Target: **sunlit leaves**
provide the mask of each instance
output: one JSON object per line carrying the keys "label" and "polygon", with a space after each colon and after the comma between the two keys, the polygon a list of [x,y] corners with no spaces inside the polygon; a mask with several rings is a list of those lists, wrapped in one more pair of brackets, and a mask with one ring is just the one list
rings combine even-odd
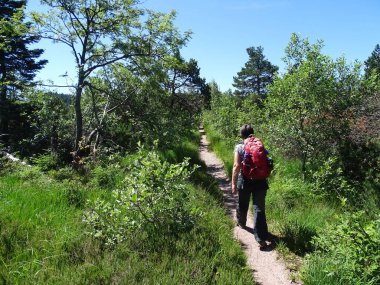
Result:
{"label": "sunlit leaves", "polygon": [[346,118],[350,107],[354,105],[362,95],[360,91],[361,85],[360,65],[348,65],[343,57],[335,60],[321,53],[322,43],[312,44],[293,35],[287,49],[285,60],[288,66],[288,72],[281,77],[277,77],[271,87],[266,104],[267,112],[273,122],[270,126],[273,140],[288,154],[292,153],[297,157],[302,157],[304,169],[307,162],[322,158],[321,154],[330,155],[336,151],[340,143],[348,134],[348,123]]}
{"label": "sunlit leaves", "polygon": [[179,164],[171,164],[165,161],[161,161],[155,151],[151,151],[147,152],[141,149],[131,163],[124,180],[122,188],[113,190],[111,199],[98,199],[94,205],[92,210],[86,213],[84,220],[90,227],[90,234],[96,238],[100,239],[108,246],[112,246],[123,241],[126,238],[127,234],[144,231],[150,234],[158,234],[162,240],[166,234],[170,234],[174,235],[191,228],[200,213],[198,209],[191,207],[187,204],[189,197],[186,187],[186,182],[189,177],[195,168],[189,166],[188,159]]}
{"label": "sunlit leaves", "polygon": [[380,280],[380,216],[375,217],[375,219],[368,221],[363,211],[354,212],[348,211],[339,217],[338,222],[332,224],[320,231],[319,236],[314,239],[317,252],[308,258],[308,263],[312,262],[319,255],[324,256],[324,262],[323,266],[326,274],[337,279],[343,284],[377,284]]}

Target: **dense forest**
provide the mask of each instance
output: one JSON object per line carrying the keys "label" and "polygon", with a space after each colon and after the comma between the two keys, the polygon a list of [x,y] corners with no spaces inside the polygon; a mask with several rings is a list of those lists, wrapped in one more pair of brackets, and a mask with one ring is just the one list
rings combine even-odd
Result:
{"label": "dense forest", "polygon": [[[283,59],[286,67],[284,73],[267,59],[261,46],[247,48],[248,60],[233,79],[234,90],[220,91],[217,82],[205,82],[196,59],[185,59],[180,52],[191,39],[191,32],[181,32],[174,24],[175,12],[167,14],[144,9],[139,1],[131,0],[43,0],[47,12],[25,13],[26,0],[5,0],[0,3],[0,189],[0,284],[253,284],[253,278],[240,245],[232,236],[233,223],[222,208],[222,197],[215,180],[206,173],[204,164],[198,157],[199,125],[203,124],[212,148],[224,162],[227,172],[231,175],[234,145],[239,141],[239,127],[247,122],[253,125],[256,135],[264,141],[274,160],[267,200],[269,228],[279,239],[277,249],[295,274],[293,278],[309,284],[380,284],[380,45],[376,46],[365,62],[348,63],[344,57],[334,59],[323,53],[323,40],[313,43],[297,34],[291,35]],[[36,48],[42,38],[69,48],[77,72],[73,85],[56,86],[36,81],[35,76],[47,64],[42,49]],[[27,162],[26,166],[8,159],[9,153]],[[66,91],[53,93],[51,87]]]}

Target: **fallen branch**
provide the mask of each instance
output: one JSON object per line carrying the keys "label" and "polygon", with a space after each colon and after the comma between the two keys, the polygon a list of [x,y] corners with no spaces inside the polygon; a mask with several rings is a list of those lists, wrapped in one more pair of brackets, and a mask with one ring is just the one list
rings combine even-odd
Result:
{"label": "fallen branch", "polygon": [[8,153],[4,151],[0,152],[8,159],[14,162],[16,162],[29,167],[33,167],[32,166],[23,161],[16,157],[11,154]]}

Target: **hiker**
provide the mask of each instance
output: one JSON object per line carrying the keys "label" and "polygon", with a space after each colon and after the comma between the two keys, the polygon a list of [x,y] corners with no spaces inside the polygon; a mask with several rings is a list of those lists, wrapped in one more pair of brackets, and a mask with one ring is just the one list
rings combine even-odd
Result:
{"label": "hiker", "polygon": [[235,146],[234,153],[234,162],[232,176],[232,194],[235,195],[238,193],[238,200],[236,212],[238,226],[246,230],[246,223],[250,197],[252,194],[254,217],[253,215],[254,222],[254,226],[253,230],[254,236],[259,245],[260,249],[264,249],[267,245],[265,241],[268,237],[268,230],[265,211],[265,199],[267,191],[269,187],[266,179],[255,179],[249,178],[243,174],[243,163],[245,152],[246,142],[248,138],[257,139],[253,137],[254,131],[251,125],[245,123],[240,130],[240,135],[243,141]]}

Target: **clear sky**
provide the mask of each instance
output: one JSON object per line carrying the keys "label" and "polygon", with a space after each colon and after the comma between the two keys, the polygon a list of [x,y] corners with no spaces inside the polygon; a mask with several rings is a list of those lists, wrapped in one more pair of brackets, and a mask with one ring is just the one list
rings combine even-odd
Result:
{"label": "clear sky", "polygon": [[[282,61],[284,50],[293,32],[300,34],[302,38],[308,37],[313,44],[318,39],[324,40],[325,46],[323,52],[335,58],[345,55],[349,63],[358,60],[362,62],[369,57],[376,44],[380,44],[380,0],[201,0],[144,0],[142,5],[153,10],[164,12],[177,10],[177,18],[175,22],[180,31],[192,30],[193,34],[189,44],[181,51],[186,59],[192,58],[196,59],[201,70],[201,76],[205,77],[207,81],[215,80],[223,92],[232,87],[233,78],[249,59],[245,49],[252,46],[263,46],[265,55],[274,64],[280,67],[280,73],[284,65]],[[51,79],[56,84],[64,84],[66,79],[75,75],[73,70],[74,60],[67,47],[43,41],[38,45],[46,50],[43,57],[49,60],[47,66],[39,73],[37,77],[44,80]],[[28,10],[40,10],[39,0],[29,0]],[[70,76],[65,78],[58,77],[67,71]]]}

